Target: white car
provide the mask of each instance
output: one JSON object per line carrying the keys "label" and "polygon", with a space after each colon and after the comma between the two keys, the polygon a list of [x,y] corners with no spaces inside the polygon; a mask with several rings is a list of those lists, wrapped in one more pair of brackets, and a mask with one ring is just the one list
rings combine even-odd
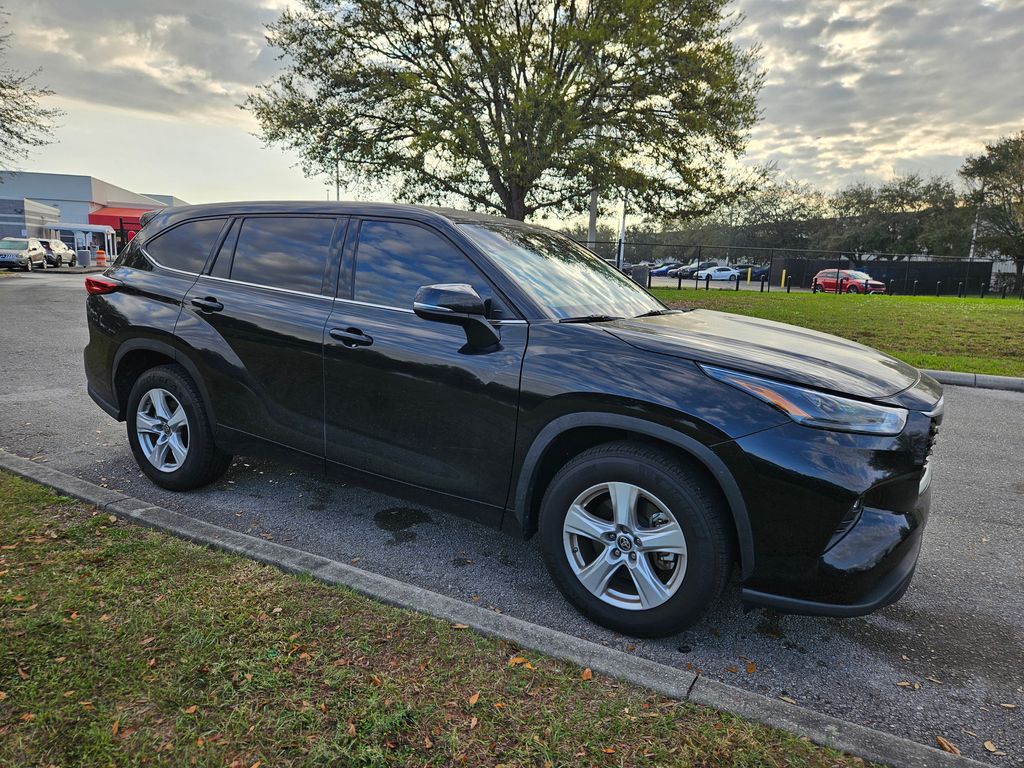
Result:
{"label": "white car", "polygon": [[705,269],[697,273],[698,280],[705,280],[710,276],[711,280],[737,280],[739,277],[739,271],[733,268],[722,266],[718,266]]}

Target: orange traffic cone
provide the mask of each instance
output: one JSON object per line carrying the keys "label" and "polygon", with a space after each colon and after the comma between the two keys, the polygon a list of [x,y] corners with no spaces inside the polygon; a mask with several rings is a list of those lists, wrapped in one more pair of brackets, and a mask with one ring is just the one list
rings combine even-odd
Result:
{"label": "orange traffic cone", "polygon": [[107,266],[107,263],[105,251],[102,249],[96,250],[96,266],[100,266],[104,267]]}

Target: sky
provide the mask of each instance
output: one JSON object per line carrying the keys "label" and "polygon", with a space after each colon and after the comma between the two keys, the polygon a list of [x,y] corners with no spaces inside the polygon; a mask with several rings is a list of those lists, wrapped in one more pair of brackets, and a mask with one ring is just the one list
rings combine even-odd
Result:
{"label": "sky", "polygon": [[[270,79],[282,66],[264,40],[264,25],[278,16],[286,0],[22,0],[7,4],[9,43],[5,64],[23,71],[42,68],[36,81],[58,92],[51,103],[65,110],[55,144],[36,152],[20,169],[92,175],[135,191],[174,195],[189,202],[248,199],[321,199],[334,192],[327,179],[305,179],[293,155],[261,145],[253,118],[237,107],[253,87]],[[875,182],[908,172],[954,175],[966,154],[982,152],[984,143],[1024,128],[1024,0],[738,0],[732,8],[746,16],[737,35],[742,45],[759,45],[767,81],[759,99],[763,117],[751,136],[745,163],[775,163],[781,175],[830,189],[860,181]],[[347,189],[343,197],[381,200],[385,193]]]}

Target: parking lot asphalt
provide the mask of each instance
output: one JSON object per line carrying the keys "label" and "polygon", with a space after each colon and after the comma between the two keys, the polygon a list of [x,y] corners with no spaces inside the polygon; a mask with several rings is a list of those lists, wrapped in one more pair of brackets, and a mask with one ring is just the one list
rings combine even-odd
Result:
{"label": "parking lot asphalt", "polygon": [[[45,273],[0,277],[0,448],[196,518],[319,554],[671,665],[699,669],[704,675],[773,697],[785,696],[805,707],[934,746],[939,735],[957,745],[964,754],[997,765],[1024,765],[1024,466],[1024,393],[948,387],[946,417],[935,452],[932,513],[914,583],[900,603],[861,619],[827,619],[783,615],[760,609],[744,614],[735,585],[697,628],[670,639],[639,641],[617,635],[583,620],[553,589],[534,543],[518,541],[457,517],[265,461],[238,456],[224,478],[207,489],[183,495],[152,486],[132,461],[123,426],[106,416],[86,395],[81,353],[87,338],[82,277]],[[990,740],[999,754],[984,748]]]}

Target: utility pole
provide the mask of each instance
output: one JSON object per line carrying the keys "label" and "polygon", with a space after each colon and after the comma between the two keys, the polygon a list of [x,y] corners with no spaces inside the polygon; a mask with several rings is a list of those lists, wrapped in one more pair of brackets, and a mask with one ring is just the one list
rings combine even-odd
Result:
{"label": "utility pole", "polygon": [[335,172],[335,185],[336,201],[340,201],[340,159],[336,155]]}
{"label": "utility pole", "polygon": [[624,262],[624,254],[626,231],[626,222],[627,202],[628,196],[624,194],[619,236],[618,248],[616,258],[616,265],[618,269],[622,269]]}
{"label": "utility pole", "polygon": [[969,252],[969,259],[967,267],[967,273],[965,276],[965,287],[969,279],[970,268],[972,267],[975,250],[976,237],[979,223],[980,211],[984,203],[984,181],[980,189],[980,197],[972,230],[972,234]]}
{"label": "utility pole", "polygon": [[[588,248],[593,251],[595,248],[597,237],[597,222],[599,197],[596,178],[594,178],[591,191],[589,215],[588,236]],[[601,124],[596,127],[595,144],[599,144],[601,136]]]}

